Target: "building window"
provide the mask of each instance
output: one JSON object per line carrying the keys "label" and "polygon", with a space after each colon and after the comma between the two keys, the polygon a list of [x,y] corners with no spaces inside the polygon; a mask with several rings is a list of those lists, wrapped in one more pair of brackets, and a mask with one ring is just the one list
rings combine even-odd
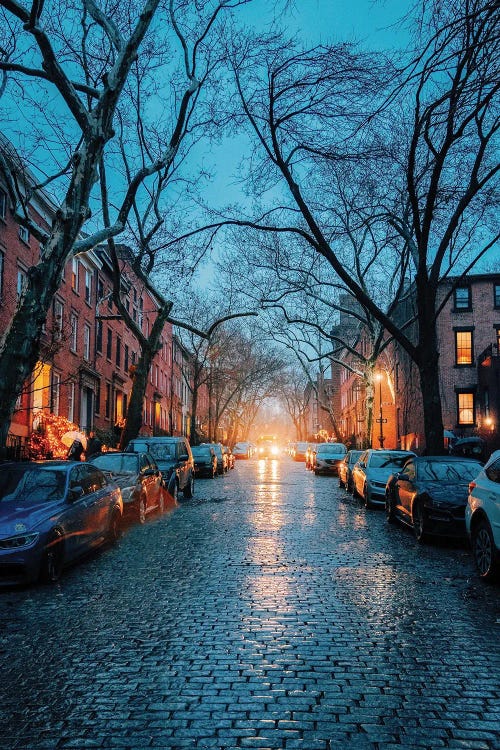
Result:
{"label": "building window", "polygon": [[98,302],[102,300],[104,296],[104,284],[102,280],[103,279],[98,278],[97,283],[97,300]]}
{"label": "building window", "polygon": [[470,330],[465,330],[463,331],[455,331],[455,337],[456,355],[455,364],[459,366],[473,365],[473,332]]}
{"label": "building window", "polygon": [[3,294],[3,286],[4,266],[4,256],[2,252],[0,252],[0,302],[1,302]]}
{"label": "building window", "polygon": [[70,337],[70,348],[73,352],[77,353],[78,329],[78,316],[74,313],[72,313],[70,319],[71,334]]}
{"label": "building window", "polygon": [[23,297],[27,287],[27,282],[28,280],[26,271],[22,269],[18,269],[17,274],[17,299],[18,301]]}
{"label": "building window", "polygon": [[6,192],[0,189],[0,219],[1,219],[5,220],[7,212],[7,196]]}
{"label": "building window", "polygon": [[72,291],[78,292],[79,280],[79,262],[77,258],[73,258],[72,261],[71,285]]}
{"label": "building window", "polygon": [[471,296],[471,291],[470,287],[467,286],[463,287],[457,287],[454,291],[454,307],[455,311],[469,311],[472,309]]}
{"label": "building window", "polygon": [[100,414],[101,394],[101,384],[100,379],[97,383],[95,395],[95,412],[96,414]]}
{"label": "building window", "polygon": [[115,359],[116,365],[119,369],[121,366],[121,341],[119,337],[117,336],[116,342],[116,346]]}
{"label": "building window", "polygon": [[29,244],[30,238],[30,233],[28,229],[24,226],[23,225],[19,225],[18,234],[19,237],[25,244]]}
{"label": "building window", "polygon": [[494,306],[496,309],[500,309],[500,284],[494,284]]}
{"label": "building window", "polygon": [[68,387],[68,420],[72,423],[74,420],[74,411],[75,389],[75,383],[71,382]]}
{"label": "building window", "polygon": [[63,304],[60,300],[56,299],[54,301],[54,323],[53,327],[55,340],[60,340],[62,336],[63,324]]}
{"label": "building window", "polygon": [[51,410],[53,414],[57,416],[59,415],[60,395],[60,389],[61,377],[59,373],[52,372],[51,397]]}
{"label": "building window", "polygon": [[90,346],[91,330],[89,325],[85,324],[84,327],[84,359],[88,362],[90,359]]}
{"label": "building window", "polygon": [[112,331],[108,326],[107,333],[107,343],[106,356],[108,360],[111,360],[112,354]]}
{"label": "building window", "polygon": [[124,368],[125,372],[128,372],[129,368],[129,347],[126,343],[124,346]]}
{"label": "building window", "polygon": [[473,392],[463,392],[457,394],[458,404],[458,424],[463,426],[474,425],[475,421],[475,398]]}
{"label": "building window", "polygon": [[89,270],[85,269],[85,301],[89,304],[91,303],[92,289],[92,274]]}
{"label": "building window", "polygon": [[96,350],[98,353],[102,353],[102,338],[103,328],[102,321],[98,320],[96,323]]}
{"label": "building window", "polygon": [[111,408],[111,385],[108,383],[106,383],[106,389],[105,410],[105,416],[108,420],[110,418]]}

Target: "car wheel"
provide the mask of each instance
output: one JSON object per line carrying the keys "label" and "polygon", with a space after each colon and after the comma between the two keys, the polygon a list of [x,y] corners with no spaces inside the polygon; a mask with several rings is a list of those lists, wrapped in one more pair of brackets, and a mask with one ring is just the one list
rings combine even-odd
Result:
{"label": "car wheel", "polygon": [[412,516],[413,528],[416,540],[420,543],[424,542],[426,538],[425,520],[424,519],[423,505],[421,501],[415,501],[412,508]]}
{"label": "car wheel", "polygon": [[46,547],[41,566],[40,577],[44,583],[56,583],[60,578],[62,573],[64,562],[64,546],[61,533],[58,531],[54,531]]}
{"label": "car wheel", "polygon": [[396,518],[393,505],[389,494],[386,494],[385,501],[385,507],[386,519],[388,523],[393,524],[396,522]]}
{"label": "car wheel", "polygon": [[183,496],[188,499],[192,498],[194,494],[194,480],[193,476],[190,476],[189,480],[185,487],[183,491]]}
{"label": "car wheel", "polygon": [[485,520],[481,519],[471,530],[471,544],[475,565],[480,577],[484,580],[491,580],[497,577],[499,570],[498,564],[495,563],[495,548],[492,531],[489,523]]}
{"label": "car wheel", "polygon": [[138,519],[140,524],[144,524],[146,520],[147,511],[146,500],[145,496],[141,496],[138,503]]}
{"label": "car wheel", "polygon": [[108,542],[112,545],[116,543],[120,539],[121,535],[121,515],[118,510],[114,509],[111,517],[109,526],[108,531]]}
{"label": "car wheel", "polygon": [[349,493],[354,494],[354,491],[353,482],[351,478],[350,477],[347,481],[347,486],[346,488]]}

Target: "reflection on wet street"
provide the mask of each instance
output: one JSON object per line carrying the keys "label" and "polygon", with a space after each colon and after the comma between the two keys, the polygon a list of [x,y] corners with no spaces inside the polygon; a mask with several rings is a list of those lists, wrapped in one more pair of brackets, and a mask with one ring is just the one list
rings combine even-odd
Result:
{"label": "reflection on wet street", "polygon": [[338,488],[336,478],[317,477],[286,457],[279,460],[242,461],[226,476],[197,482],[194,499],[143,525],[128,527],[118,548],[107,549],[68,571],[56,588],[37,587],[1,592],[0,643],[2,674],[0,749],[72,748],[302,748],[306,750],[341,748],[464,748],[484,750],[499,748],[500,651],[498,644],[498,587],[485,586],[476,579],[467,547],[454,544],[417,545],[408,530],[388,527],[383,512],[365,510],[359,501]]}

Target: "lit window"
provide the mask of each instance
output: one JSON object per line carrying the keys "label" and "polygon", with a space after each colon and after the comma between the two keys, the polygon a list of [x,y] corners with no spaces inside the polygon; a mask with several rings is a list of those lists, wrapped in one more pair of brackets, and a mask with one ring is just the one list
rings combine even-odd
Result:
{"label": "lit window", "polygon": [[475,411],[474,394],[471,392],[458,393],[458,425],[473,425],[475,421],[474,414]]}
{"label": "lit window", "polygon": [[71,286],[74,292],[78,292],[79,272],[79,263],[77,258],[73,258],[72,263]]}
{"label": "lit window", "polygon": [[472,331],[455,331],[456,355],[456,365],[469,365],[473,364],[473,346]]}
{"label": "lit window", "polygon": [[457,287],[454,292],[454,300],[455,310],[471,310],[471,292],[470,287]]}
{"label": "lit window", "polygon": [[71,334],[70,335],[70,350],[77,353],[78,322],[78,318],[76,314],[72,312],[70,319]]}

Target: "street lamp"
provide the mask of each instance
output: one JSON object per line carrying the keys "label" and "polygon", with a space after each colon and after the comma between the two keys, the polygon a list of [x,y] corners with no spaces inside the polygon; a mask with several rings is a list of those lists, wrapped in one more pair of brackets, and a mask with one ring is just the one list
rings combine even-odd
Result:
{"label": "street lamp", "polygon": [[384,446],[384,442],[385,438],[383,432],[383,424],[387,423],[387,419],[383,419],[382,395],[382,377],[383,377],[381,373],[377,373],[375,377],[379,384],[379,418],[375,421],[380,424],[380,430],[378,439],[380,444],[381,450]]}

